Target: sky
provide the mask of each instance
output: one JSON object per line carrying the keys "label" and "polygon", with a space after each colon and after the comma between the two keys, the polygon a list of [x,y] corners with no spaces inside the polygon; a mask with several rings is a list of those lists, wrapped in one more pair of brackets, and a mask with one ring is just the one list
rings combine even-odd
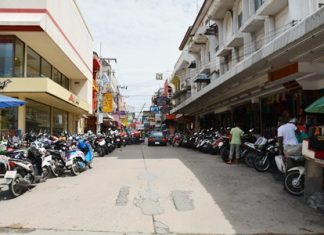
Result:
{"label": "sky", "polygon": [[180,54],[178,48],[189,26],[192,25],[204,0],[98,0],[94,1],[86,0],[77,0],[79,7],[92,34],[94,41],[94,50],[103,57],[117,58],[117,64],[113,65],[115,69],[118,81],[121,86],[127,86],[127,90],[122,88],[121,93],[125,96],[127,104],[133,106],[135,112],[139,112],[145,103],[146,104],[144,110],[148,110],[151,103],[151,97],[158,88],[163,87],[164,81],[158,81],[154,78],[156,73],[163,73],[164,80],[169,78]]}

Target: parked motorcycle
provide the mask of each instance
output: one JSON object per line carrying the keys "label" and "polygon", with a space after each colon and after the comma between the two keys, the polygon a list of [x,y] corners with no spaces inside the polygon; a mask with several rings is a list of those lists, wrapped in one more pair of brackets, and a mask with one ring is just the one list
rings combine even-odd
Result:
{"label": "parked motorcycle", "polygon": [[18,197],[26,191],[36,183],[42,179],[42,163],[39,161],[42,161],[41,154],[37,148],[32,147],[28,151],[28,158],[24,159],[18,159],[8,158],[8,164],[9,168],[6,172],[4,177],[9,188],[9,192],[11,193],[13,197]]}
{"label": "parked motorcycle", "polygon": [[284,182],[284,186],[287,191],[291,194],[296,196],[300,196],[303,195],[304,191],[305,171],[304,162],[304,158],[302,155],[298,156],[289,156],[290,160],[292,161],[294,166],[288,169],[287,170],[286,161],[283,156],[279,155],[275,157],[276,164],[279,171],[285,174]]}
{"label": "parked motorcycle", "polygon": [[266,146],[265,153],[263,154],[259,154],[255,157],[254,162],[254,167],[257,171],[261,172],[265,172],[269,170],[271,166],[275,165],[275,156],[278,155],[279,151],[278,143],[274,140],[276,139],[269,139],[268,141],[268,145]]}
{"label": "parked motorcycle", "polygon": [[92,164],[93,156],[92,150],[90,144],[86,143],[86,141],[84,140],[79,140],[77,144],[77,148],[75,147],[68,151],[67,155],[66,156],[67,160],[65,166],[66,164],[67,169],[71,170],[72,175],[76,176],[77,175],[88,167],[89,169],[92,168]]}

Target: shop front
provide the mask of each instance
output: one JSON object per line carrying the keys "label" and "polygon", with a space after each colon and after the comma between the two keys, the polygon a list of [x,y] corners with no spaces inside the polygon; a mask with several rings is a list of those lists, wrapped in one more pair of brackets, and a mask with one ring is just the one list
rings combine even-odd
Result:
{"label": "shop front", "polygon": [[[0,123],[2,132],[7,133],[7,132],[14,133],[18,131],[20,133],[25,133],[31,131],[52,133],[50,134],[58,135],[66,130],[71,133],[82,133],[84,130],[84,115],[88,114],[89,104],[81,99],[52,80],[47,78],[10,78],[10,84],[2,89],[2,93],[5,95],[18,98],[27,102],[25,105],[17,108],[4,109],[0,111]],[[35,84],[32,86],[29,84]]]}

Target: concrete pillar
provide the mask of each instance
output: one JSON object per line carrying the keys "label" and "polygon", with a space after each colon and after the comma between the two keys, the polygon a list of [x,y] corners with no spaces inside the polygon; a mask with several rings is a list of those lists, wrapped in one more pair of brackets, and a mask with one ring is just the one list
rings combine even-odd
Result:
{"label": "concrete pillar", "polygon": [[275,22],[274,17],[268,16],[267,16],[265,20],[265,41],[264,43],[266,44],[271,41],[272,41],[275,35]]}
{"label": "concrete pillar", "polygon": [[222,20],[217,20],[216,22],[218,27],[218,30],[219,34],[218,32],[219,37],[218,35],[219,48],[221,48],[224,44],[224,33],[225,35],[224,31],[223,22]]}
{"label": "concrete pillar", "polygon": [[[24,134],[26,130],[26,107],[24,104],[23,106],[19,106],[18,109],[18,130],[22,131],[21,132],[21,134]],[[19,96],[18,99],[22,100],[26,100],[24,96]]]}
{"label": "concrete pillar", "polygon": [[252,115],[253,121],[255,125],[254,127],[255,131],[255,133],[261,133],[261,112],[260,99],[258,98],[254,98],[251,100],[252,106]]}
{"label": "concrete pillar", "polygon": [[249,56],[251,54],[255,51],[255,42],[253,34],[249,33],[245,33],[243,34],[244,42],[244,53],[245,57]]}
{"label": "concrete pillar", "polygon": [[248,5],[249,9],[249,16],[253,15],[255,12],[255,0],[249,0],[249,7]]}
{"label": "concrete pillar", "polygon": [[68,125],[67,129],[68,127],[68,132],[70,133],[74,133],[75,129],[74,131],[74,127],[75,117],[73,113],[68,113]]}
{"label": "concrete pillar", "polygon": [[244,24],[250,16],[250,0],[242,0],[243,14],[243,21],[242,23]]}
{"label": "concrete pillar", "polygon": [[198,115],[195,115],[195,127],[194,128],[195,132],[198,132],[200,130],[200,126],[199,117]]}
{"label": "concrete pillar", "polygon": [[304,195],[306,198],[310,196],[316,192],[320,192],[322,191],[323,179],[323,168],[317,164],[310,160],[306,160],[306,165],[305,184],[305,188]]}

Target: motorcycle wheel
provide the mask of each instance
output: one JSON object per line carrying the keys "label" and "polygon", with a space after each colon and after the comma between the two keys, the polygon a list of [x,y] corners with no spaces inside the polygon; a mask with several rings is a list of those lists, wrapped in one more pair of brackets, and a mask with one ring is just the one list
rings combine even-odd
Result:
{"label": "motorcycle wheel", "polygon": [[71,174],[75,176],[79,175],[80,171],[78,164],[78,160],[74,160],[72,165],[71,168]]}
{"label": "motorcycle wheel", "polygon": [[298,179],[300,175],[299,171],[291,171],[287,173],[284,183],[285,183],[285,189],[291,194],[296,196],[300,196],[303,195],[304,191],[304,175],[301,176],[299,181]]}
{"label": "motorcycle wheel", "polygon": [[221,157],[224,162],[228,162],[229,160],[229,148],[227,147],[223,147],[222,149],[221,147],[220,153]]}
{"label": "motorcycle wheel", "polygon": [[90,162],[87,164],[90,170],[91,169],[93,168],[93,162]]}
{"label": "motorcycle wheel", "polygon": [[43,180],[47,180],[50,176],[51,174],[51,170],[49,166],[46,166],[42,168],[42,176]]}
{"label": "motorcycle wheel", "polygon": [[254,168],[259,172],[264,172],[268,171],[268,170],[270,167],[270,161],[268,157],[263,155],[260,155],[256,157],[254,161]]}
{"label": "motorcycle wheel", "polygon": [[60,167],[58,167],[59,163],[58,159],[57,161],[56,159],[53,165],[52,164],[51,171],[53,176],[57,177],[63,174],[64,173],[64,169],[63,169]]}
{"label": "motorcycle wheel", "polygon": [[24,178],[18,173],[17,172],[15,179],[11,180],[13,181],[9,184],[9,190],[10,194],[14,197],[17,197],[24,193],[24,190],[20,187],[15,184],[19,183],[20,179]]}
{"label": "motorcycle wheel", "polygon": [[248,152],[246,155],[244,160],[246,165],[251,168],[252,168],[254,167],[255,155],[254,153]]}
{"label": "motorcycle wheel", "polygon": [[102,147],[98,147],[97,150],[98,156],[103,157],[104,157],[105,153],[104,149]]}

